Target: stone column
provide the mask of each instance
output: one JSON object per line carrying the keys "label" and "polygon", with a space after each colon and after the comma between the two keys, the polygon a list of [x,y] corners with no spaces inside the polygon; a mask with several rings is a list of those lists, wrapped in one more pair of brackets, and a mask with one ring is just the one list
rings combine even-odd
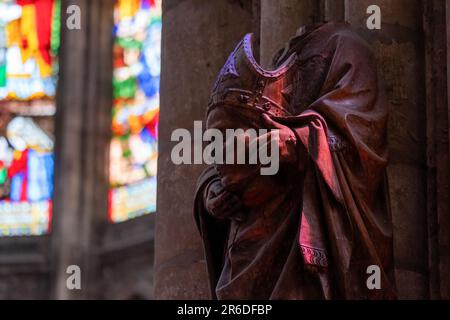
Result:
{"label": "stone column", "polygon": [[[440,232],[441,254],[441,272],[444,276],[440,280],[444,282],[441,285],[441,298],[446,299],[450,299],[450,224],[450,210],[441,215],[441,219],[445,219],[445,226],[441,228]],[[447,115],[448,123],[447,132],[450,132],[450,60],[450,24],[446,22],[450,20],[450,2],[445,0],[446,12],[445,16],[446,32],[447,70],[446,84],[447,90]],[[449,179],[447,179],[447,189],[443,189],[449,196]],[[447,135],[449,151],[450,151],[450,135]],[[450,161],[447,164],[447,175],[450,170]],[[447,201],[447,209],[449,204]]]}
{"label": "stone column", "polygon": [[206,0],[163,0],[162,64],[161,85],[161,106],[159,140],[158,185],[155,250],[155,298],[160,299],[181,299],[208,298],[209,294],[204,255],[201,240],[197,231],[192,213],[194,192],[196,181],[203,167],[198,165],[174,165],[171,160],[171,151],[175,143],[170,142],[171,133],[178,128],[192,130],[194,121],[204,119],[210,92],[214,81],[229,54],[246,33],[252,30],[252,1]]}
{"label": "stone column", "polygon": [[261,0],[261,60],[261,65],[268,68],[271,64],[272,58],[276,51],[282,47],[291,37],[295,35],[297,29],[302,26],[323,20],[323,1],[317,0],[281,0],[277,1],[269,0]]}
{"label": "stone column", "polygon": [[[382,72],[388,96],[390,117],[388,134],[390,157],[388,172],[391,204],[394,227],[394,248],[397,283],[400,298],[410,298],[417,299],[428,298],[427,230],[426,149],[426,128],[425,124],[426,110],[424,95],[424,66],[422,41],[421,4],[419,0],[345,0],[345,17],[372,45]],[[368,30],[366,26],[367,8],[371,5],[378,5],[381,10],[382,25],[381,30]]]}
{"label": "stone column", "polygon": [[428,233],[430,292],[430,299],[450,299],[450,148],[449,137],[450,111],[448,101],[450,88],[448,79],[450,70],[449,66],[450,58],[449,54],[450,26],[447,22],[446,10],[450,10],[450,2],[443,0],[422,0],[423,6],[425,45],[427,105],[427,115],[426,119],[427,131],[427,165],[428,169],[427,182],[428,191],[427,198]]}
{"label": "stone column", "polygon": [[[107,223],[109,182],[108,165],[111,128],[112,86],[112,60],[113,0],[92,1],[88,0],[62,0],[60,68],[57,100],[55,162],[55,186],[52,233],[51,237],[52,249],[51,263],[52,267],[52,298],[57,299],[84,299],[97,297],[98,271],[98,252],[102,227]],[[69,265],[78,265],[81,270],[81,290],[68,290],[66,286],[67,275],[66,270]],[[81,30],[70,30],[66,27],[67,9],[69,5],[79,6],[81,15]]]}
{"label": "stone column", "polygon": [[344,21],[345,17],[345,0],[325,0],[324,10],[325,14],[325,21],[342,22]]}

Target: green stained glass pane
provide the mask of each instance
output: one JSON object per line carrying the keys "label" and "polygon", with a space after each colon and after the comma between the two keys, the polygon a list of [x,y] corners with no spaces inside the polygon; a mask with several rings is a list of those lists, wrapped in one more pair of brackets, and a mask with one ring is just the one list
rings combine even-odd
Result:
{"label": "green stained glass pane", "polygon": [[0,169],[0,185],[4,184],[6,181],[7,176],[7,172],[6,169]]}

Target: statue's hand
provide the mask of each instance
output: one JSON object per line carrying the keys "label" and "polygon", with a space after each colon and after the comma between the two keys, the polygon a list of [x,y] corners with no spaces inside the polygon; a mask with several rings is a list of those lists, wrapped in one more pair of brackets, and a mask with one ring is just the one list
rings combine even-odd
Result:
{"label": "statue's hand", "polygon": [[298,143],[297,138],[292,129],[286,126],[281,124],[273,121],[268,115],[264,114],[262,116],[265,123],[266,123],[267,129],[274,129],[278,131],[278,136],[273,135],[272,130],[266,134],[259,137],[263,143],[266,141],[274,141],[275,137],[277,143],[279,147],[279,158],[280,163],[294,164],[298,162],[298,156],[297,145]]}
{"label": "statue's hand", "polygon": [[214,180],[208,187],[205,191],[204,200],[205,206],[208,212],[213,216],[219,219],[231,219],[240,222],[244,220],[244,208],[242,203],[240,199],[235,195],[227,191],[222,184],[221,180]]}

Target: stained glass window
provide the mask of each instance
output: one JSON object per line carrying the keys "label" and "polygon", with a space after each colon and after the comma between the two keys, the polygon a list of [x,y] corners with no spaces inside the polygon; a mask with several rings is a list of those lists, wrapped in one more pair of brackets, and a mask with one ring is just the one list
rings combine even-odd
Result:
{"label": "stained glass window", "polygon": [[110,204],[109,217],[111,222],[119,222],[156,211],[156,203],[157,143],[159,107],[160,59],[161,25],[161,0],[117,0],[115,8],[115,18],[114,73],[113,80],[114,96],[112,122],[112,129],[113,135],[110,152]]}
{"label": "stained glass window", "polygon": [[55,111],[54,99],[56,90],[57,74],[57,52],[59,47],[60,21],[60,0],[2,0],[0,4],[0,236],[31,235],[40,235],[49,232],[51,220],[53,181],[53,118]]}

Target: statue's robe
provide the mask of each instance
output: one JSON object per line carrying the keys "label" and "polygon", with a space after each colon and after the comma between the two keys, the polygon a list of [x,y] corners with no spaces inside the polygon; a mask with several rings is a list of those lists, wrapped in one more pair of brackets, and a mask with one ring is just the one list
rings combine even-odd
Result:
{"label": "statue's robe", "polygon": [[[386,128],[387,122],[387,103],[381,86],[373,53],[365,42],[346,26],[328,23],[308,30],[293,39],[275,58],[274,66],[280,65],[292,52],[297,54],[298,77],[293,90],[294,117],[273,119],[290,127],[296,133],[299,143],[299,166],[282,168],[278,174],[279,189],[258,207],[246,209],[247,219],[242,223],[214,218],[204,207],[204,196],[212,181],[222,178],[215,167],[211,166],[200,176],[196,193],[194,215],[204,243],[212,298],[223,299],[391,299],[396,297],[395,289],[392,244],[392,229],[385,175],[387,160]],[[222,120],[215,114],[208,121],[209,127]],[[376,284],[378,274],[380,281],[380,290],[370,286]],[[265,188],[274,188],[269,182]]]}

